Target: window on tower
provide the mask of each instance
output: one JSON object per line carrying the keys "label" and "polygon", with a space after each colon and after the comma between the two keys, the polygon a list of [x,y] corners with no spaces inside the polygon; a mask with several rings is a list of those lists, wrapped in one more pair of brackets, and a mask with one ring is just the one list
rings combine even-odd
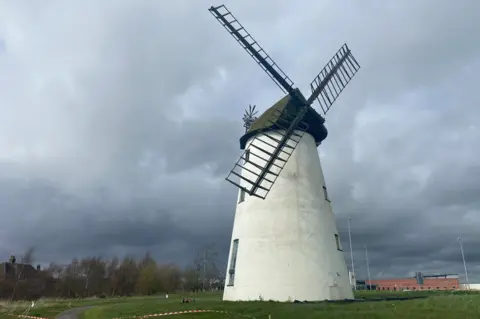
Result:
{"label": "window on tower", "polygon": [[338,234],[333,235],[335,236],[335,239],[337,250],[342,251],[343,251],[341,245],[340,241],[339,236]]}
{"label": "window on tower", "polygon": [[244,201],[245,199],[245,191],[242,189],[240,189],[239,199],[238,203],[240,203]]}
{"label": "window on tower", "polygon": [[250,154],[250,150],[248,148],[245,152],[245,157],[244,155],[245,161],[245,162],[249,161]]}
{"label": "window on tower", "polygon": [[326,186],[323,186],[324,197],[326,201],[330,202],[330,198],[329,200],[327,189]]}
{"label": "window on tower", "polygon": [[235,271],[236,263],[238,248],[239,240],[237,239],[235,239],[232,244],[232,249],[230,261],[229,272],[228,270],[229,275],[228,280],[228,286],[232,286],[234,285]]}

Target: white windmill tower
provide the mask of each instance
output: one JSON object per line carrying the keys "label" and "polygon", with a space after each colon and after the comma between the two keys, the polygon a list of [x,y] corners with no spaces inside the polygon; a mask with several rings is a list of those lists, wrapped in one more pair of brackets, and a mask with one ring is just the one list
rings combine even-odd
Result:
{"label": "white windmill tower", "polygon": [[312,94],[307,100],[287,76],[226,8],[222,6],[208,8],[214,16],[254,59],[286,95],[257,119],[253,118],[254,109],[247,111],[246,121],[247,131],[240,139],[240,145],[245,151],[226,179],[239,188],[238,204],[236,209],[223,300],[272,300],[279,301],[352,299],[353,295],[342,249],[317,150],[318,145],[327,137],[324,118],[310,106],[317,99],[325,115],[335,100],[360,67],[345,43],[311,84]]}

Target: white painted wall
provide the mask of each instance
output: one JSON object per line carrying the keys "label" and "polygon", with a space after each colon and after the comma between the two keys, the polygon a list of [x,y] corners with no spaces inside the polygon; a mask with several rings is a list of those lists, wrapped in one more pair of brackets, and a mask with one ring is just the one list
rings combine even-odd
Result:
{"label": "white painted wall", "polygon": [[[343,252],[338,250],[334,235],[338,233],[333,212],[330,203],[325,200],[323,189],[325,183],[316,146],[312,135],[305,134],[279,176],[275,184],[265,200],[247,195],[242,203],[237,204],[231,243],[237,238],[239,241],[233,287],[229,285],[229,273],[232,252],[230,248],[226,282],[223,299],[232,301],[241,300],[271,300],[280,301],[307,300],[311,301],[353,298],[352,287],[350,283]],[[281,137],[278,133],[269,132],[272,136]],[[251,153],[260,153],[255,149],[250,147]]]}

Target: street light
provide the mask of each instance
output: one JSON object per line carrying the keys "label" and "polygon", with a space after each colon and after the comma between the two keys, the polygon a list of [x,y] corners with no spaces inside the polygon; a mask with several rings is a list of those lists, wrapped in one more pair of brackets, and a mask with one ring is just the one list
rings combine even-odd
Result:
{"label": "street light", "polygon": [[351,262],[351,266],[354,283],[354,290],[356,290],[356,280],[354,263],[353,254],[352,241],[351,236],[351,232],[350,223],[351,217],[348,217],[347,221],[348,227],[349,242],[350,248]]}
{"label": "street light", "polygon": [[464,267],[466,282],[467,289],[470,289],[468,275],[468,273],[465,258],[464,253],[462,241],[460,237],[458,237],[458,239],[461,251],[462,259]]}
{"label": "street light", "polygon": [[366,262],[367,270],[368,282],[369,282],[368,286],[368,290],[371,290],[371,284],[370,271],[369,266],[368,251],[366,243],[364,247],[365,247]]}

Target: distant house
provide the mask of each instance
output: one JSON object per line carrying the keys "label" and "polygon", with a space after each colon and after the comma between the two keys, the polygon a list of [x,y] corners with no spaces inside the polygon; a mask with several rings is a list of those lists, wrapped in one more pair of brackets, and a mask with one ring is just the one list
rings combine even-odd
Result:
{"label": "distant house", "polygon": [[35,269],[31,264],[16,263],[16,259],[15,256],[11,256],[9,261],[0,263],[0,281],[7,279],[18,280],[22,281],[27,280],[38,279],[41,275],[41,270],[39,264]]}
{"label": "distant house", "polygon": [[30,264],[16,263],[15,257],[11,256],[10,261],[0,263],[0,299],[10,298],[19,299],[27,299],[27,300],[40,298],[45,291],[48,279],[41,271],[40,266],[34,267]]}
{"label": "distant house", "polygon": [[10,279],[25,280],[30,279],[37,278],[39,274],[39,266],[36,270],[31,264],[18,264],[14,262],[10,261],[11,262],[6,262],[0,263],[0,280],[6,279]]}

